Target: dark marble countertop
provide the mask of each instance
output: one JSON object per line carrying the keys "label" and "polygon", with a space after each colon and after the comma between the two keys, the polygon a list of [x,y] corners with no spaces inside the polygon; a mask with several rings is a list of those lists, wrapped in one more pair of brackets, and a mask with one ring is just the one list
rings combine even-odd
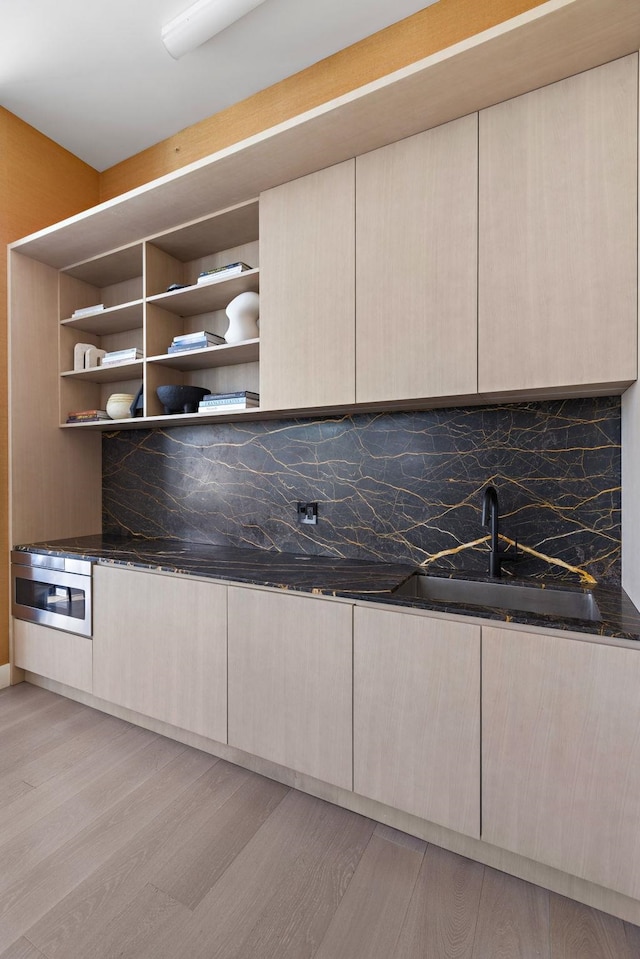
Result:
{"label": "dark marble countertop", "polygon": [[[244,548],[191,543],[162,539],[127,538],[95,535],[16,547],[20,551],[86,559],[105,564],[203,577],[226,581],[381,603],[386,605],[480,618],[493,621],[555,629],[625,640],[640,641],[640,614],[623,590],[595,586],[593,590],[601,615],[601,620],[591,621],[490,607],[438,602],[400,596],[393,593],[416,569],[410,564],[392,564]],[[430,568],[428,574],[482,580],[477,573],[468,575]],[[546,582],[546,589],[567,588],[566,582]],[[542,584],[537,580],[528,583],[533,588]]]}

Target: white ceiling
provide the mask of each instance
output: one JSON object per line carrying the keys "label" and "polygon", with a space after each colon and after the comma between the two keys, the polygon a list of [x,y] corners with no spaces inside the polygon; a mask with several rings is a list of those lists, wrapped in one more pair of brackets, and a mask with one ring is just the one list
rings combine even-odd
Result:
{"label": "white ceiling", "polygon": [[0,0],[0,104],[101,171],[107,167],[427,6],[437,0],[268,0],[192,53],[175,62],[166,51],[160,39],[162,25],[191,5],[189,0]]}

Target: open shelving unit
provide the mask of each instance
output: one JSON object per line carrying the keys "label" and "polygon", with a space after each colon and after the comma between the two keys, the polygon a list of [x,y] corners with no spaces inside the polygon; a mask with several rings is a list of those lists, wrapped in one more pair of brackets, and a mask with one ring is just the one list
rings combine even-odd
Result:
{"label": "open shelving unit", "polygon": [[[252,200],[125,247],[62,269],[59,274],[60,311],[59,346],[60,424],[64,428],[98,430],[213,421],[256,413],[255,409],[227,415],[218,413],[166,416],[155,392],[160,385],[195,385],[217,392],[248,390],[259,392],[259,339],[239,344],[225,344],[171,355],[167,351],[174,337],[204,329],[223,336],[228,324],[225,310],[228,303],[243,291],[259,292],[258,200]],[[142,384],[144,399],[143,415],[134,419],[76,424],[65,423],[70,411],[105,407],[112,392],[136,394]],[[109,351],[135,347],[142,352],[142,359],[111,366],[75,371],[73,365],[74,347],[81,342]],[[198,285],[199,273],[237,261],[244,261],[252,268],[236,276]],[[84,316],[72,316],[76,310],[100,304],[105,308]],[[167,291],[172,284],[182,284],[182,289]]]}

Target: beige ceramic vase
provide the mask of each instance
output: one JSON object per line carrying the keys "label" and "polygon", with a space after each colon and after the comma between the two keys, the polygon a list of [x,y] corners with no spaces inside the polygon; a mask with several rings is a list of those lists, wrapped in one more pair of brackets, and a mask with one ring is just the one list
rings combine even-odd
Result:
{"label": "beige ceramic vase", "polygon": [[131,394],[125,394],[117,393],[111,395],[108,399],[106,406],[106,411],[110,418],[114,420],[131,418],[131,413],[130,408],[135,396]]}

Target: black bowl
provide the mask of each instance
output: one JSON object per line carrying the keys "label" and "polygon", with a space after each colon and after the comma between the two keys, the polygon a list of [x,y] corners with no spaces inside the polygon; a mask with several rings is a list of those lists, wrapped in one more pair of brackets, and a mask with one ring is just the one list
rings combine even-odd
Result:
{"label": "black bowl", "polygon": [[156,388],[157,395],[164,408],[164,413],[168,415],[183,413],[197,413],[199,403],[204,396],[210,394],[210,390],[193,386],[171,385],[166,385]]}

